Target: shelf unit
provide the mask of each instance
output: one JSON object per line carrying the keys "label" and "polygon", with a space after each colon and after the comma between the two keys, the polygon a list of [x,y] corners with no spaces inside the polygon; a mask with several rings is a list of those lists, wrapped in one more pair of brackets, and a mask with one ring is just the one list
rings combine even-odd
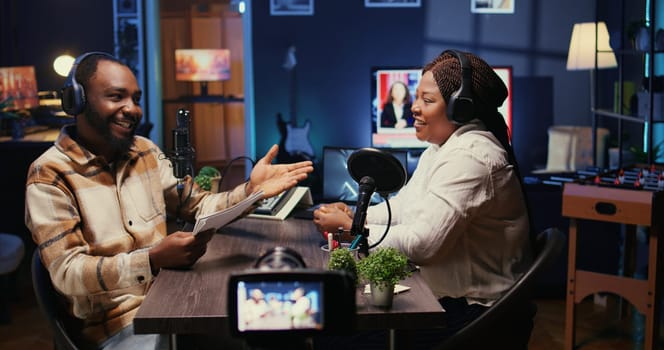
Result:
{"label": "shelf unit", "polygon": [[[146,79],[145,58],[144,25],[145,21],[143,0],[125,1],[113,0],[114,32],[114,50],[113,55],[132,70],[142,91],[147,91]],[[143,123],[147,124],[151,124],[150,115],[146,101],[146,97],[142,97],[141,104],[143,107]]]}
{"label": "shelf unit", "polygon": [[[593,103],[591,111],[593,115],[592,121],[593,135],[593,151],[594,163],[597,167],[596,141],[599,118],[610,118],[618,120],[618,161],[619,167],[623,167],[623,154],[624,148],[623,131],[625,122],[643,124],[643,130],[647,129],[644,147],[647,151],[647,164],[654,164],[656,159],[653,153],[653,132],[655,120],[654,109],[653,79],[655,75],[655,55],[664,54],[662,50],[655,51],[656,7],[656,0],[647,1],[648,22],[649,44],[648,51],[640,51],[633,48],[625,49],[625,41],[621,36],[620,48],[614,48],[618,65],[618,72],[617,87],[613,97],[619,102],[617,111],[598,107],[598,95],[599,81],[598,74],[594,74],[594,96],[592,96]],[[637,116],[624,114],[623,100],[624,102],[625,60],[631,56],[640,57],[646,57],[648,65],[648,111],[646,117]],[[621,0],[622,11],[620,27],[620,33],[626,33],[626,25],[625,10],[627,1]],[[596,22],[600,22],[599,13],[596,14]],[[600,4],[596,1],[596,8]],[[602,52],[595,47],[598,53]]]}
{"label": "shelf unit", "polygon": [[[195,170],[207,165],[223,168],[234,158],[245,155],[244,122],[244,104],[242,20],[238,13],[231,11],[227,3],[204,2],[198,3],[192,1],[162,0],[160,11],[162,74],[163,134],[165,149],[172,149],[172,137],[171,132],[175,125],[175,116],[178,109],[185,108],[191,112],[191,137],[193,146],[196,152]],[[231,79],[223,82],[212,82],[208,83],[209,95],[202,96],[200,85],[191,83],[176,81],[174,73],[175,62],[174,51],[183,48],[228,48],[231,54]]]}

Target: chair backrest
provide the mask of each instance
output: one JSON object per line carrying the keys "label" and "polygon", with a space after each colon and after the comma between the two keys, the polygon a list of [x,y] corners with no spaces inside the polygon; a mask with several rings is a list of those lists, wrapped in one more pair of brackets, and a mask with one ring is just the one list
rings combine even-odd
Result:
{"label": "chair backrest", "polygon": [[530,301],[537,282],[538,277],[545,268],[552,265],[563,249],[566,239],[563,233],[558,228],[549,228],[537,234],[536,245],[536,254],[534,262],[522,277],[499,299],[481,315],[435,348],[440,350],[455,349],[467,349],[465,345],[472,340],[487,336],[487,330],[494,328],[517,308]]}
{"label": "chair backrest", "polygon": [[54,348],[57,350],[78,350],[79,347],[70,336],[67,331],[67,322],[70,316],[65,314],[59,301],[57,293],[52,284],[49,273],[43,265],[40,258],[39,249],[35,249],[32,260],[32,267],[31,265],[33,287],[35,295],[41,310],[50,323],[54,338]]}

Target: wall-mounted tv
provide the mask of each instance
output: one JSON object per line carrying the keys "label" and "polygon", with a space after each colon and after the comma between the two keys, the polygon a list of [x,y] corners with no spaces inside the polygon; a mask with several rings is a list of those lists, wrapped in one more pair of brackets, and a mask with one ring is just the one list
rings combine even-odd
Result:
{"label": "wall-mounted tv", "polygon": [[[411,67],[372,67],[371,72],[371,96],[372,140],[372,146],[379,148],[426,148],[428,143],[420,141],[415,137],[415,130],[412,126],[412,117],[410,113],[410,106],[415,97],[416,90],[421,78],[421,68]],[[509,94],[499,111],[505,119],[507,126],[511,131],[512,119],[512,68],[508,66],[494,66],[494,70],[507,86]],[[390,91],[394,91],[393,96],[405,96],[402,110],[393,108],[390,99]],[[400,124],[394,120],[403,120]]]}
{"label": "wall-mounted tv", "polygon": [[[379,148],[425,148],[428,143],[417,140],[414,129],[410,121],[400,124],[394,120],[400,119],[411,120],[410,109],[411,104],[414,99],[416,90],[421,77],[421,68],[415,67],[373,67],[371,73],[371,105],[372,127],[372,146]],[[392,108],[390,93],[392,89],[395,95],[405,96],[402,110]]]}
{"label": "wall-mounted tv", "polygon": [[5,110],[18,110],[35,108],[39,106],[39,102],[38,93],[35,70],[34,66],[20,66],[16,67],[0,67],[0,101],[4,101],[11,97],[11,104]]}
{"label": "wall-mounted tv", "polygon": [[207,82],[224,81],[230,79],[230,50],[226,49],[175,49],[175,77],[176,81],[180,81],[201,82],[201,95],[207,95]]}

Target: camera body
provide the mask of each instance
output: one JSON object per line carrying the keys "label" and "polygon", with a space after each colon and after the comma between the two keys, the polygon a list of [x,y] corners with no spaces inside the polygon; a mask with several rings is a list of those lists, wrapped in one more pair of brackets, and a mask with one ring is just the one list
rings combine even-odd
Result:
{"label": "camera body", "polygon": [[345,272],[302,268],[282,269],[275,270],[260,268],[256,268],[230,275],[228,290],[229,324],[231,333],[234,337],[243,338],[251,344],[271,344],[286,340],[302,340],[319,335],[330,335],[347,333],[355,329],[356,301],[356,290],[355,281],[352,276]]}

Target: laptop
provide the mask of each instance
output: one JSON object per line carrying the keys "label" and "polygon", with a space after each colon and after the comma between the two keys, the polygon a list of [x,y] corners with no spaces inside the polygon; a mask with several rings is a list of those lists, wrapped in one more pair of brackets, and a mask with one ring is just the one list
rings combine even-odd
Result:
{"label": "laptop", "polygon": [[[351,154],[357,150],[357,148],[338,147],[325,146],[323,150],[323,187],[322,202],[327,203],[340,201],[350,205],[355,205],[357,201],[358,191],[358,184],[350,175],[347,168],[347,161]],[[396,157],[405,169],[408,169],[408,150],[403,150],[392,149],[387,150]],[[381,203],[383,200],[378,193],[373,193],[371,204]]]}

